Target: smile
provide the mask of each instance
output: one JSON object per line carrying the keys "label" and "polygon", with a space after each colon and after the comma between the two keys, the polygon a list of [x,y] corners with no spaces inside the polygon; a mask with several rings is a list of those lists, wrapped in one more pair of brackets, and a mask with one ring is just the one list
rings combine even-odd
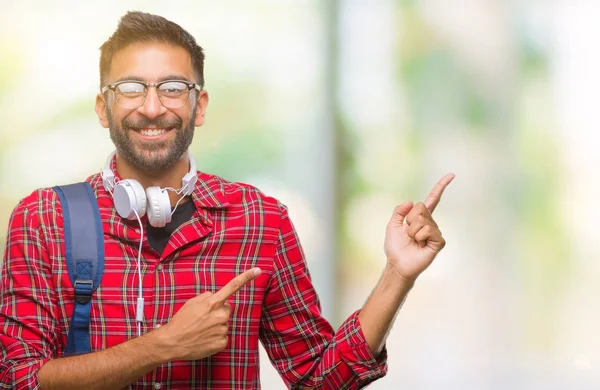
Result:
{"label": "smile", "polygon": [[140,129],[139,132],[142,136],[151,137],[152,137],[160,136],[164,134],[169,130],[165,129]]}

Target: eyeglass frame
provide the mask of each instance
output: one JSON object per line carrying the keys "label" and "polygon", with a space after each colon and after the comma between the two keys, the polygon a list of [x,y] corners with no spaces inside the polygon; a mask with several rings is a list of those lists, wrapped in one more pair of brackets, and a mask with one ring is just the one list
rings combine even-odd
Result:
{"label": "eyeglass frame", "polygon": [[[133,83],[142,84],[145,88],[144,99],[140,105],[134,108],[125,108],[120,106],[117,99],[115,97],[115,101],[119,107],[128,110],[135,110],[144,105],[147,98],[148,92],[148,87],[153,87],[157,89],[158,98],[161,104],[166,108],[171,108],[173,109],[182,108],[186,106],[189,100],[190,91],[194,90],[195,88],[198,92],[202,91],[202,87],[195,83],[186,80],[176,79],[168,79],[170,80],[165,80],[155,83],[149,83],[139,80],[122,80],[112,84],[107,85],[101,88],[101,93],[103,94],[109,90],[113,91],[116,96],[116,88],[120,85],[126,83]],[[170,82],[179,82],[185,84],[188,88],[188,95],[185,103],[179,107],[169,107],[165,106],[160,97],[161,96],[158,91],[158,86]]]}

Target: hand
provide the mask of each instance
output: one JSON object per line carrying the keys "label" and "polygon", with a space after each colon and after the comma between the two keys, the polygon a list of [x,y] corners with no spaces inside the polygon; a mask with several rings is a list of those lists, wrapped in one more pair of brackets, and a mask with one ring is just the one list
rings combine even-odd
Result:
{"label": "hand", "polygon": [[423,204],[420,202],[414,205],[410,201],[395,207],[394,212],[386,228],[384,250],[387,257],[388,264],[396,270],[399,276],[408,281],[414,281],[433,261],[437,254],[446,244],[436,223],[432,217],[432,213],[439,202],[444,190],[454,178],[454,174],[447,174],[437,183]]}
{"label": "hand", "polygon": [[248,283],[256,278],[261,272],[260,268],[253,268],[237,276],[216,293],[206,292],[187,301],[175,315],[168,324],[154,331],[160,333],[166,341],[165,349],[171,356],[171,360],[197,360],[214,354],[227,347],[228,337],[228,323],[232,308],[225,301]]}

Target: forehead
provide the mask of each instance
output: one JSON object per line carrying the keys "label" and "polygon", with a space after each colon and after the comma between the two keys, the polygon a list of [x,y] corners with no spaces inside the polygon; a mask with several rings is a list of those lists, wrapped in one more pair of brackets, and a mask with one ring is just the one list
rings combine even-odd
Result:
{"label": "forehead", "polygon": [[129,45],[118,51],[113,55],[107,83],[110,83],[130,77],[142,79],[147,82],[155,82],[171,76],[180,76],[190,80],[194,80],[192,63],[190,55],[185,48],[164,43],[148,42],[142,42]]}

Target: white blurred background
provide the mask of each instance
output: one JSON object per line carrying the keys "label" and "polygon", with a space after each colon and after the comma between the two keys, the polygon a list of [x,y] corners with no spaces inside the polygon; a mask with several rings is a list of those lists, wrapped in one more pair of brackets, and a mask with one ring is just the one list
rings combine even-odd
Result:
{"label": "white blurred background", "polygon": [[[395,204],[424,198],[440,176],[451,171],[457,175],[434,214],[449,244],[428,271],[422,275],[403,308],[388,342],[390,372],[371,389],[600,389],[600,306],[597,302],[599,277],[600,161],[598,126],[600,79],[600,2],[591,0],[346,0],[108,1],[94,4],[76,1],[0,1],[0,243],[4,249],[9,215],[19,200],[36,188],[81,180],[100,169],[112,147],[107,131],[98,125],[93,107],[97,91],[99,48],[115,29],[120,15],[135,9],[163,15],[191,32],[206,52],[205,84],[210,96],[206,125],[197,129],[192,149],[200,170],[253,184],[287,204],[306,251],[309,264],[327,318],[337,327],[350,313],[361,306],[378,279],[385,261],[382,249],[385,225]],[[264,354],[261,370],[265,389],[285,388]]]}

